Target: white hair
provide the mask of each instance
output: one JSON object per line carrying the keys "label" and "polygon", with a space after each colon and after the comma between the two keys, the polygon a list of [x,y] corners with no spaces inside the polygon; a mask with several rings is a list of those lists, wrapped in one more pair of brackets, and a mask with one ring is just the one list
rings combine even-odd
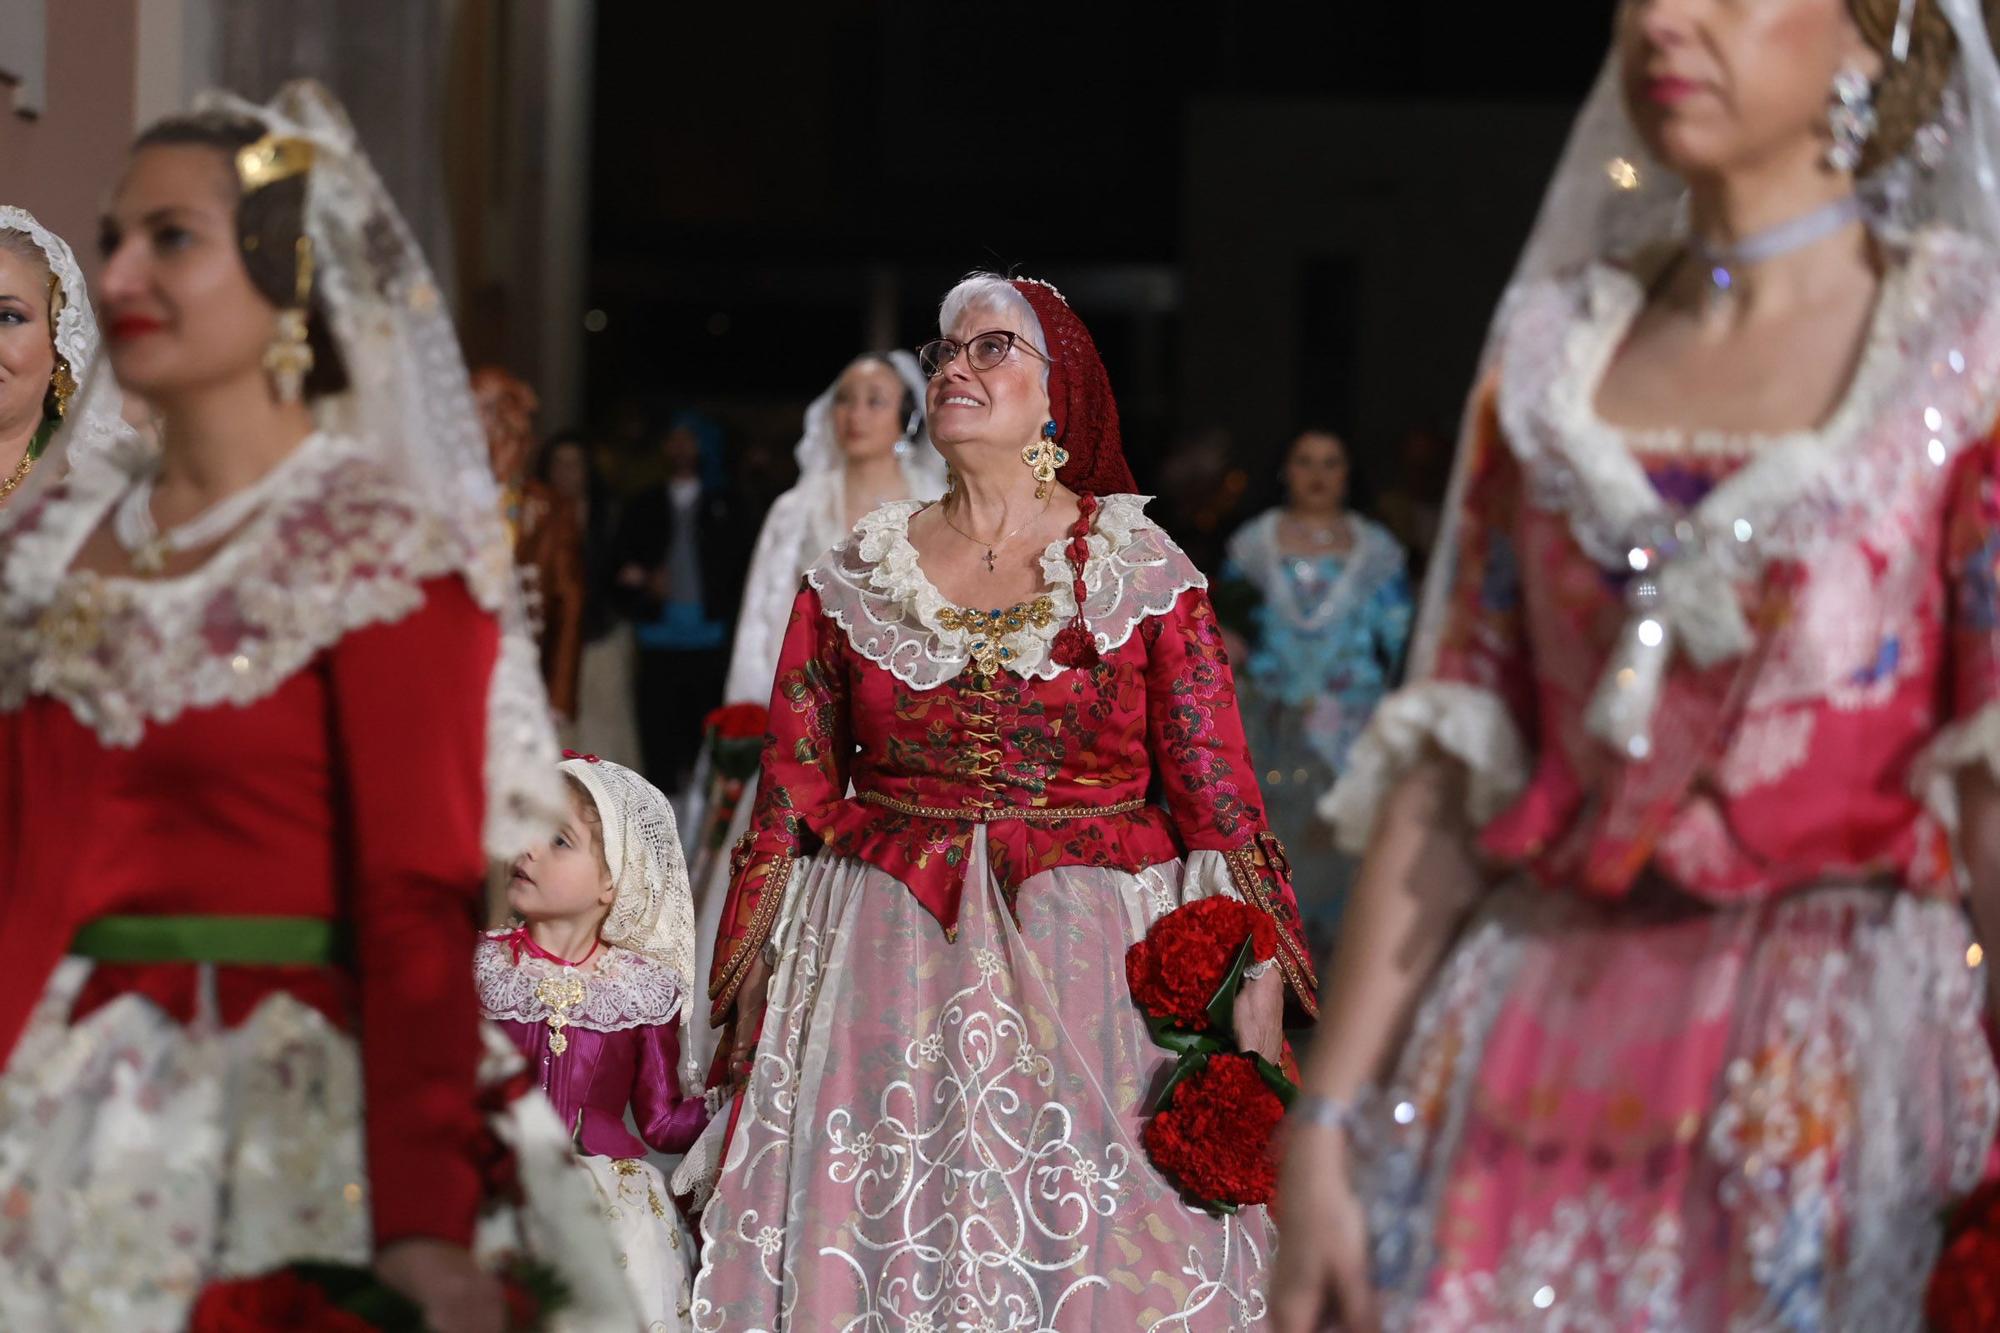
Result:
{"label": "white hair", "polygon": [[[946,338],[968,312],[982,311],[1010,318],[1020,325],[1020,330],[1045,357],[1050,355],[1046,334],[1032,305],[1013,284],[999,274],[975,271],[962,279],[948,292],[940,305],[939,332]],[[1041,358],[1041,379],[1044,389],[1048,385],[1050,362]]]}

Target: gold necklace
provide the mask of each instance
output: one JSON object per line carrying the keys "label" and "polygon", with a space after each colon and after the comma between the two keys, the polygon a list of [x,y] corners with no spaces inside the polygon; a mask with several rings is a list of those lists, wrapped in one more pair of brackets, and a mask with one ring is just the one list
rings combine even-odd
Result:
{"label": "gold necklace", "polygon": [[31,453],[24,453],[20,461],[5,482],[0,484],[0,504],[4,504],[8,497],[25,481],[35,464],[36,460]]}
{"label": "gold necklace", "polygon": [[996,540],[990,542],[975,536],[958,527],[950,518],[944,501],[939,503],[940,518],[956,533],[977,545],[982,545],[987,547],[983,559],[990,573],[996,570],[996,549],[1004,546],[1028,527],[1039,520],[1050,508],[1052,501],[1045,500],[1040,510],[1014,529]]}

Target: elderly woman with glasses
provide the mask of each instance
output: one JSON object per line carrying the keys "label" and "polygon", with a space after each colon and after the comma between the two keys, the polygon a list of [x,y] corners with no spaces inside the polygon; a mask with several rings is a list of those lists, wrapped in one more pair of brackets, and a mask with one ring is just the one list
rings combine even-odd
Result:
{"label": "elderly woman with glasses", "polygon": [[1278,1059],[1287,1001],[1309,1018],[1316,995],[1282,851],[1267,829],[1205,580],[1133,496],[1108,380],[1087,329],[1050,285],[975,274],[945,298],[940,338],[923,348],[930,430],[953,475],[944,500],[885,505],[804,575],[781,654],[757,808],[738,850],[709,992],[742,1093],[704,1230],[694,1315],[697,1328],[890,1326],[1221,1327],[1260,1321],[1271,1236],[1261,1207],[1217,1217],[1182,1202],[1139,1145],[1142,1113],[1166,1064],[1127,988],[1122,957],[1164,912],[1213,894],[1234,897],[1276,918],[1277,957],[1242,989],[1234,1019],[1244,1047]]}

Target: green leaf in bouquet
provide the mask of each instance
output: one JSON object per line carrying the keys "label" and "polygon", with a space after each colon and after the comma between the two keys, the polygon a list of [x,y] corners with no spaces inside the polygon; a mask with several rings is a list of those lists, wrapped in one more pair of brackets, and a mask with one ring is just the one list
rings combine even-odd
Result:
{"label": "green leaf in bouquet", "polygon": [[1148,1015],[1146,1021],[1149,1031],[1156,1044],[1178,1055],[1194,1052],[1213,1053],[1227,1049],[1227,1044],[1222,1038],[1207,1030],[1193,1031],[1177,1027],[1170,1018]]}
{"label": "green leaf in bouquet", "polygon": [[1191,1077],[1205,1067],[1210,1052],[1190,1049],[1179,1056],[1169,1076],[1152,1099],[1144,1113],[1149,1118],[1167,1107],[1175,1090],[1182,1082]]}
{"label": "green leaf in bouquet", "polygon": [[1253,1055],[1258,1074],[1288,1110],[1301,1090],[1283,1071],[1279,1066],[1259,1055]]}
{"label": "green leaf in bouquet", "polygon": [[425,1325],[421,1309],[413,1302],[381,1281],[371,1270],[349,1264],[307,1261],[287,1265],[291,1272],[322,1290],[336,1307],[365,1321],[383,1333],[423,1333]]}
{"label": "green leaf in bouquet", "polygon": [[1240,1045],[1235,1032],[1233,1011],[1235,998],[1241,986],[1244,973],[1253,962],[1254,934],[1247,934],[1230,967],[1208,1005],[1206,1012],[1210,1030],[1226,1035],[1232,1044]]}

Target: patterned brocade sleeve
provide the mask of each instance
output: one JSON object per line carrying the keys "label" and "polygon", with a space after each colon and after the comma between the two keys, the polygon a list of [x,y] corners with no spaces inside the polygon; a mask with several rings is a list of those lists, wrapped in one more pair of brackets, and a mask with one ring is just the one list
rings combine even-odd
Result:
{"label": "patterned brocade sleeve", "polygon": [[709,985],[712,1021],[721,1024],[751,961],[768,941],[796,863],[811,850],[804,813],[842,799],[847,789],[852,748],[845,635],[821,607],[818,594],[809,587],[798,592],[784,639],[770,702],[770,729],[763,748],[758,795],[749,827],[733,851],[730,888],[724,904]]}
{"label": "patterned brocade sleeve", "polygon": [[1990,440],[1964,449],[1955,461],[1945,499],[1942,572],[1947,592],[1944,724],[1913,771],[1914,786],[1946,828],[1957,828],[1957,778],[1969,765],[1982,764],[2000,778],[2000,445]]}
{"label": "patterned brocade sleeve", "polygon": [[1270,832],[1237,707],[1235,687],[1216,616],[1205,590],[1198,586],[1187,589],[1167,614],[1147,618],[1142,629],[1148,648],[1147,706],[1149,739],[1172,818],[1189,853],[1188,874],[1197,876],[1203,862],[1221,861],[1234,895],[1272,915],[1279,927],[1279,963],[1290,993],[1306,1016],[1317,1016],[1317,984],[1290,881],[1290,868],[1279,840]]}

